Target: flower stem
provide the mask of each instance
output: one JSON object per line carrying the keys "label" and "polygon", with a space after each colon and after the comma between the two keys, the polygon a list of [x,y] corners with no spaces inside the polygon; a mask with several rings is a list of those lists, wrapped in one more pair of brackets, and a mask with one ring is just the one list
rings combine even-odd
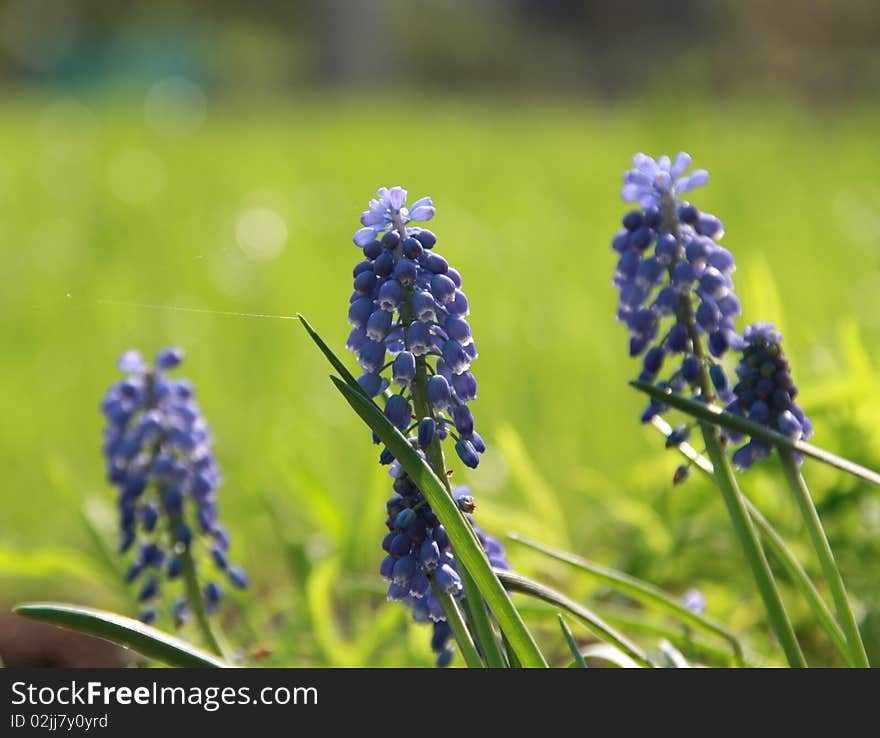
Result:
{"label": "flower stem", "polygon": [[202,597],[196,573],[195,563],[188,545],[184,552],[180,554],[183,564],[183,574],[186,590],[187,601],[195,619],[196,624],[208,648],[214,653],[226,659],[227,655],[219,637],[214,631]]}
{"label": "flower stem", "polygon": [[[416,414],[419,418],[435,416],[427,398],[427,361],[421,356],[416,359],[416,375],[412,384],[412,397]],[[439,438],[435,437],[426,451],[427,460],[451,497],[451,491],[445,468],[445,461],[441,444]],[[470,588],[479,595],[479,591],[461,563],[458,571],[465,587],[466,597],[470,600]],[[438,597],[449,620],[450,614],[445,603],[452,602],[459,618],[462,618],[457,605],[448,595],[443,598]],[[481,598],[473,602],[468,602],[466,606],[473,622],[477,621],[475,610],[483,600]],[[491,652],[488,643],[483,644],[486,634],[482,627],[477,630],[477,636],[485,653]],[[458,643],[463,654],[467,655],[466,645]],[[464,634],[470,642],[470,635],[465,627]],[[458,640],[459,633],[453,626],[453,632]],[[439,591],[435,586],[435,595]],[[479,667],[484,665],[479,661]]]}
{"label": "flower stem", "polygon": [[[784,651],[790,666],[800,668],[807,666],[765,554],[760,542],[753,522],[747,511],[742,493],[739,489],[731,464],[721,443],[719,430],[714,426],[703,421],[699,422],[707,453],[713,465],[713,476],[724,500],[736,534],[744,551],[765,606],[771,626]],[[684,315],[695,354],[700,360],[700,389],[702,398],[708,403],[712,398],[712,388],[702,351],[702,345],[698,334],[690,300],[682,300]]]}
{"label": "flower stem", "polygon": [[786,478],[799,506],[801,514],[822,568],[824,576],[833,598],[838,617],[844,631],[851,658],[856,666],[867,669],[870,665],[868,659],[840,572],[838,568],[830,545],[806,483],[791,452],[779,449],[779,452]]}
{"label": "flower stem", "polygon": [[[704,421],[698,421],[706,448],[714,469],[713,475],[720,490],[736,533],[751,568],[771,624],[791,666],[801,668],[807,666],[753,523],[746,509],[743,496],[738,487],[730,462],[721,443],[719,429]],[[691,296],[683,293],[680,298],[678,319],[686,326],[694,356],[700,360],[699,386],[701,399],[708,404],[714,396],[695,316]],[[664,225],[681,244],[675,200],[669,196],[662,204]]]}
{"label": "flower stem", "polygon": [[[820,594],[802,566],[780,535],[747,496],[742,495],[748,513],[763,540],[765,548],[770,550],[787,573],[792,582],[802,594],[816,617],[848,664],[854,666],[844,633]],[[677,445],[679,452],[710,477],[714,477],[714,467],[705,457],[699,453],[686,441]],[[655,416],[650,422],[667,438],[672,429],[661,417]]]}
{"label": "flower stem", "polygon": [[464,587],[465,595],[464,604],[469,620],[473,625],[474,633],[482,651],[485,655],[487,664],[491,668],[506,668],[507,665],[498,644],[497,637],[491,623],[486,605],[477,585],[465,567],[460,565],[459,571]]}
{"label": "flower stem", "polygon": [[748,514],[729,461],[719,440],[717,431],[712,425],[700,423],[708,454],[715,470],[714,477],[723,497],[736,533],[745,553],[766,609],[770,623],[785,653],[790,666],[804,669],[807,665],[798,643],[764,552],[760,545],[754,525]]}
{"label": "flower stem", "polygon": [[[463,605],[468,615],[478,642],[487,659],[488,665],[493,668],[504,668],[505,664],[481,594],[476,584],[464,566],[459,562],[458,570],[465,589],[465,600]],[[418,418],[435,417],[433,409],[427,399],[427,385],[429,366],[424,356],[418,356],[416,360],[416,374],[411,386],[413,405]],[[450,495],[451,489],[446,471],[445,460],[440,439],[435,435],[426,452],[427,461]],[[408,296],[401,304],[402,320],[405,327],[413,321],[409,309],[409,301]]]}
{"label": "flower stem", "polygon": [[469,668],[484,668],[484,665],[474,644],[458,606],[454,598],[439,588],[431,576],[430,580],[434,595],[439,601],[465,660]]}

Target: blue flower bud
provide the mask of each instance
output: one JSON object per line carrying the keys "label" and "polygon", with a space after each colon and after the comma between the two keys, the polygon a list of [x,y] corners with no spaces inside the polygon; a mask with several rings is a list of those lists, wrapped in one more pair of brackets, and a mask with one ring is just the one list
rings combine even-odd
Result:
{"label": "blue flower bud", "polygon": [[432,294],[426,291],[418,291],[413,295],[412,304],[413,314],[418,321],[429,322],[436,320],[436,302]]}
{"label": "blue flower bud", "polygon": [[384,363],[386,346],[382,343],[374,340],[369,339],[364,342],[359,351],[358,358],[358,363],[366,372],[373,373],[378,373],[381,369]]}
{"label": "blue flower bud", "polygon": [[389,420],[400,430],[405,431],[409,425],[412,413],[410,403],[401,395],[391,395],[386,402],[384,413]]}
{"label": "blue flower bud", "polygon": [[395,528],[402,529],[406,528],[415,521],[417,513],[411,508],[405,508],[395,517],[394,524]]}
{"label": "blue flower bud", "polygon": [[429,378],[427,384],[427,395],[428,401],[436,411],[443,410],[452,403],[451,390],[446,378],[438,374]]}
{"label": "blue flower bud", "polygon": [[139,593],[138,598],[138,602],[145,602],[155,597],[158,593],[158,581],[156,577],[151,577],[146,580]]}
{"label": "blue flower bud", "polygon": [[387,277],[392,274],[395,264],[395,260],[391,251],[384,251],[374,260],[374,272],[379,277]]}
{"label": "blue flower bud", "polygon": [[418,440],[419,446],[423,449],[427,449],[431,444],[434,438],[436,429],[436,423],[434,419],[430,417],[426,417],[419,420],[418,431]]}
{"label": "blue flower bud", "polygon": [[244,570],[239,566],[230,566],[227,571],[227,575],[229,578],[229,582],[237,589],[247,589],[250,584],[248,577]]}
{"label": "blue flower bud", "polygon": [[667,347],[672,351],[678,353],[685,351],[688,345],[689,334],[686,326],[681,323],[675,323],[670,330],[667,336]]}
{"label": "blue flower bud", "polygon": [[464,348],[458,341],[452,340],[448,340],[443,345],[442,352],[443,360],[450,371],[454,374],[460,374],[470,368],[471,360]]}
{"label": "blue flower bud", "polygon": [[392,581],[401,586],[408,586],[411,579],[418,570],[418,562],[415,557],[411,555],[407,555],[397,560],[394,564],[392,572]]}
{"label": "blue flower bud", "polygon": [[474,427],[474,419],[472,413],[466,405],[458,405],[453,410],[453,418],[456,429],[462,435],[467,437],[473,433]]}
{"label": "blue flower bud", "polygon": [[409,259],[402,259],[396,263],[394,270],[393,275],[404,287],[411,286],[416,280],[418,276],[418,268],[415,262]]}
{"label": "blue flower bud", "polygon": [[364,255],[367,259],[374,259],[381,254],[383,246],[379,241],[373,240],[368,243],[363,247]]}
{"label": "blue flower bud", "polygon": [[381,245],[385,248],[392,251],[400,244],[400,235],[394,230],[390,230],[384,234],[381,241]]}
{"label": "blue flower bud", "polygon": [[432,339],[427,324],[417,321],[413,321],[407,329],[406,339],[407,347],[414,355],[419,356],[427,354],[432,349]]}
{"label": "blue flower bud", "polygon": [[211,615],[216,611],[222,596],[222,590],[218,584],[214,582],[208,582],[204,589],[204,598],[207,610]]}
{"label": "blue flower bud", "polygon": [[443,257],[436,253],[429,253],[423,255],[423,263],[426,269],[436,275],[445,275],[448,271],[448,263]]}
{"label": "blue flower bud", "polygon": [[397,384],[405,387],[409,386],[415,377],[416,371],[416,362],[415,357],[410,351],[402,351],[395,359],[392,366],[393,379]]}
{"label": "blue flower bud", "polygon": [[182,349],[174,347],[169,347],[158,352],[156,358],[156,368],[162,370],[169,370],[175,368],[181,364],[183,360],[183,353]]}
{"label": "blue flower bud", "polygon": [[175,556],[170,559],[166,568],[166,575],[168,579],[174,579],[182,573],[183,569],[183,562],[182,558],[178,556]]}
{"label": "blue flower bud", "polygon": [[475,510],[476,505],[473,496],[469,494],[459,494],[455,499],[457,505],[462,512],[471,513]]}
{"label": "blue flower bud", "polygon": [[430,572],[437,568],[440,562],[440,550],[436,541],[430,540],[425,540],[421,545],[419,552],[419,560],[425,571]]}
{"label": "blue flower bud", "polygon": [[396,559],[392,556],[388,555],[382,561],[380,567],[380,573],[381,577],[387,580],[391,580],[394,566]]}
{"label": "blue flower bud", "polygon": [[405,256],[409,259],[417,259],[423,252],[423,245],[416,237],[409,237],[403,241],[403,251]]}
{"label": "blue flower bud", "polygon": [[372,293],[376,283],[376,277],[371,267],[367,270],[365,270],[356,275],[353,285],[355,291],[360,295],[368,295]]}
{"label": "blue flower bud", "polygon": [[476,468],[479,463],[479,457],[474,447],[470,441],[463,439],[459,439],[455,445],[456,452],[463,463],[470,468]]}
{"label": "blue flower bud", "polygon": [[420,229],[413,234],[416,239],[420,242],[425,249],[431,249],[436,243],[437,237],[432,231],[425,229]]}
{"label": "blue flower bud", "polygon": [[714,364],[709,367],[709,376],[716,390],[720,393],[725,392],[728,388],[728,383],[726,375],[722,366],[717,364]]}
{"label": "blue flower bud", "polygon": [[431,278],[430,285],[430,290],[435,299],[441,303],[446,304],[450,303],[455,297],[456,288],[454,282],[447,276],[443,274],[436,274]]}
{"label": "blue flower bud", "polygon": [[379,374],[373,373],[365,373],[358,378],[358,383],[367,395],[371,397],[375,397],[383,391],[387,385],[387,380],[384,380]]}
{"label": "blue flower bud", "polygon": [[413,597],[418,598],[422,598],[426,596],[430,590],[430,582],[426,574],[422,571],[416,571],[416,573],[410,578],[408,586],[409,594]]}
{"label": "blue flower bud", "polygon": [[447,564],[444,564],[434,571],[434,577],[437,584],[440,589],[447,594],[453,595],[458,593],[462,588],[461,580],[457,572]]}
{"label": "blue flower bud", "polygon": [[371,315],[366,324],[365,331],[367,337],[374,341],[383,341],[391,328],[392,320],[392,313],[382,309],[377,309]]}
{"label": "blue flower bud", "polygon": [[365,326],[366,323],[373,311],[373,301],[365,296],[354,301],[350,306],[348,316],[349,323],[357,328]]}

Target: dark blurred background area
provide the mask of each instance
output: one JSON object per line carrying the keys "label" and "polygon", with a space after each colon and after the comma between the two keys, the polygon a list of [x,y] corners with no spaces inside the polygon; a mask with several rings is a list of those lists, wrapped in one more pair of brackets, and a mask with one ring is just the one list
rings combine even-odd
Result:
{"label": "dark blurred background area", "polygon": [[0,83],[8,90],[24,86],[80,88],[121,86],[169,75],[189,79],[210,93],[273,97],[293,90],[332,87],[379,95],[396,88],[555,94],[616,98],[657,90],[683,96],[784,95],[823,105],[837,104],[880,92],[880,7],[875,0],[670,0],[659,2],[636,0],[310,0],[279,2],[102,0],[8,0],[0,5]]}

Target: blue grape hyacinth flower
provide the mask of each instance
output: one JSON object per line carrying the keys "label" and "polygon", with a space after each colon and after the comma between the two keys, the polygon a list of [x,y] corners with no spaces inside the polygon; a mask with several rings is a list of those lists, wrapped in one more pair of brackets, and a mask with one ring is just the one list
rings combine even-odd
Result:
{"label": "blue grape hyacinth flower", "polygon": [[[734,398],[727,406],[728,411],[770,428],[796,440],[807,440],[813,435],[812,423],[795,400],[799,391],[793,380],[788,360],[782,348],[782,335],[771,323],[755,323],[746,328],[743,335],[744,345],[741,358],[736,368],[738,382],[733,389]],[[740,471],[748,470],[756,461],[769,457],[773,446],[762,440],[753,438],[734,452],[732,459],[735,468]]]}
{"label": "blue grape hyacinth flower", "polygon": [[363,373],[358,382],[373,397],[392,391],[385,401],[385,415],[405,434],[418,427],[418,435],[412,439],[426,447],[451,435],[458,458],[467,466],[476,467],[486,446],[474,429],[474,419],[468,404],[477,397],[477,382],[469,368],[478,355],[470,326],[466,319],[470,308],[462,286],[462,276],[434,249],[437,239],[433,232],[412,223],[429,221],[436,212],[430,197],[421,198],[407,208],[407,191],[400,187],[382,188],[361,217],[362,228],[355,233],[352,241],[363,250],[363,259],[353,268],[354,290],[350,299],[348,318],[353,327],[346,347],[356,355]]}
{"label": "blue grape hyacinth flower", "polygon": [[[411,611],[414,622],[433,623],[432,648],[437,655],[437,666],[445,666],[450,663],[453,653],[450,642],[452,633],[441,605],[431,586],[432,579],[436,587],[456,598],[463,597],[463,588],[455,558],[444,527],[416,485],[401,472],[394,482],[395,495],[386,502],[386,526],[389,531],[383,539],[382,547],[386,554],[380,566],[380,575],[389,581],[387,600],[404,603]],[[474,500],[466,487],[458,487],[451,493],[471,524],[493,567],[510,570],[503,545],[474,525],[471,514],[475,508]]]}
{"label": "blue grape hyacinth flower", "polygon": [[[183,351],[168,347],[157,354],[153,369],[147,365],[138,351],[128,351],[119,358],[118,367],[127,377],[112,384],[99,407],[105,418],[102,450],[109,482],[116,488],[120,533],[120,553],[135,552],[125,576],[127,582],[141,581],[138,600],[147,606],[140,617],[147,623],[157,618],[153,603],[161,593],[161,582],[182,578],[188,566],[196,566],[197,557],[210,560],[214,569],[238,589],[248,586],[244,570],[228,562],[229,535],[218,517],[217,492],[222,478],[212,450],[210,430],[195,400],[193,387],[187,380],[170,378],[167,373],[182,363]],[[212,612],[220,602],[221,590],[216,582],[207,582],[204,594],[205,607]],[[175,600],[171,611],[177,624],[186,620],[189,613],[186,599]]]}
{"label": "blue grape hyacinth flower", "polygon": [[[435,249],[437,236],[419,224],[430,220],[436,212],[431,198],[423,197],[407,207],[407,191],[399,187],[381,188],[361,217],[362,228],[355,233],[352,241],[363,250],[363,259],[353,268],[354,290],[350,299],[348,317],[352,327],[346,347],[356,355],[363,373],[358,382],[366,393],[384,403],[384,413],[443,481],[448,477],[443,446],[448,440],[462,464],[474,469],[486,447],[476,428],[470,405],[477,397],[477,381],[469,368],[478,355],[468,319],[469,302],[462,288],[462,277]],[[436,589],[455,598],[463,597],[463,585],[444,527],[419,490],[386,447],[379,456],[380,463],[390,466],[395,494],[386,505],[388,533],[382,544],[386,554],[379,573],[389,581],[387,599],[406,603],[416,621],[433,623],[432,645],[439,666],[446,666],[452,658],[451,630]],[[502,545],[474,527],[493,565],[507,568]],[[473,509],[473,498],[463,488],[451,491],[466,517]]]}
{"label": "blue grape hyacinth flower", "polygon": [[[673,161],[668,155],[655,159],[642,153],[634,155],[633,168],[624,172],[622,198],[640,206],[623,217],[623,228],[612,239],[612,249],[619,255],[613,282],[619,293],[617,317],[630,331],[630,356],[643,356],[640,379],[680,392],[689,387],[693,396],[702,397],[710,391],[726,402],[732,398],[730,385],[721,364],[715,362],[731,348],[738,349],[742,344],[734,323],[742,309],[731,278],[736,266],[732,254],[718,243],[724,233],[722,223],[716,216],[702,212],[679,196],[708,183],[708,174],[704,169],[688,173],[692,158],[682,151]],[[666,410],[665,406],[653,400],[642,414],[643,423]],[[671,362],[675,362],[666,379],[657,382],[663,368]]]}

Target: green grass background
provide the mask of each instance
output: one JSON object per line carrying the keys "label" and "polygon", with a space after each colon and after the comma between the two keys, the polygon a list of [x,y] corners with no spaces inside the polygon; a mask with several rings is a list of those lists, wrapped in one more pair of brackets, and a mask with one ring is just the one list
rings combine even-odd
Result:
{"label": "green grass background", "polygon": [[[295,322],[152,310],[102,303],[106,300],[288,315],[300,311],[342,353],[358,215],[377,186],[399,184],[436,200],[438,249],[463,274],[480,358],[473,367],[481,388],[473,413],[490,449],[478,471],[455,468],[454,480],[472,485],[480,524],[499,537],[512,529],[653,581],[675,594],[699,586],[708,597],[708,613],[742,633],[756,663],[781,664],[718,493],[699,477],[673,490],[670,477],[678,461],[637,418],[644,400],[625,384],[639,369],[627,356],[625,329],[614,321],[613,258],[608,243],[625,209],[618,196],[621,174],[633,152],[690,152],[712,181],[692,199],[724,220],[746,320],[772,320],[783,329],[806,411],[815,418],[817,444],[871,466],[880,467],[876,355],[880,340],[880,177],[875,106],[820,112],[775,101],[715,104],[657,100],[609,106],[503,100],[432,100],[401,96],[407,103],[316,97],[271,106],[232,102],[211,104],[204,127],[187,138],[166,138],[145,123],[141,105],[126,100],[35,97],[0,104],[0,390],[3,418],[0,428],[0,597],[6,601],[51,597],[135,612],[104,547],[114,545],[113,493],[103,479],[97,406],[121,352],[134,346],[149,354],[170,343],[187,349],[183,374],[195,382],[225,476],[220,507],[233,536],[232,555],[249,569],[254,588],[232,608],[227,627],[242,646],[270,648],[269,665],[429,665],[428,629],[407,624],[402,607],[384,604],[378,573],[383,509],[390,486],[366,431],[328,382],[328,366]],[[880,658],[880,507],[876,490],[809,461],[805,469],[857,605],[874,659]],[[770,463],[743,478],[743,487],[780,529],[812,572],[819,570],[780,476]],[[664,623],[587,580],[511,544],[512,563],[608,613]],[[271,207],[287,224],[285,248],[271,261],[252,260],[238,246],[235,222],[251,207]],[[800,601],[782,582],[813,663],[838,663]],[[527,617],[559,664],[567,651],[551,612],[530,610]],[[650,648],[658,636],[631,626],[627,632]]]}

